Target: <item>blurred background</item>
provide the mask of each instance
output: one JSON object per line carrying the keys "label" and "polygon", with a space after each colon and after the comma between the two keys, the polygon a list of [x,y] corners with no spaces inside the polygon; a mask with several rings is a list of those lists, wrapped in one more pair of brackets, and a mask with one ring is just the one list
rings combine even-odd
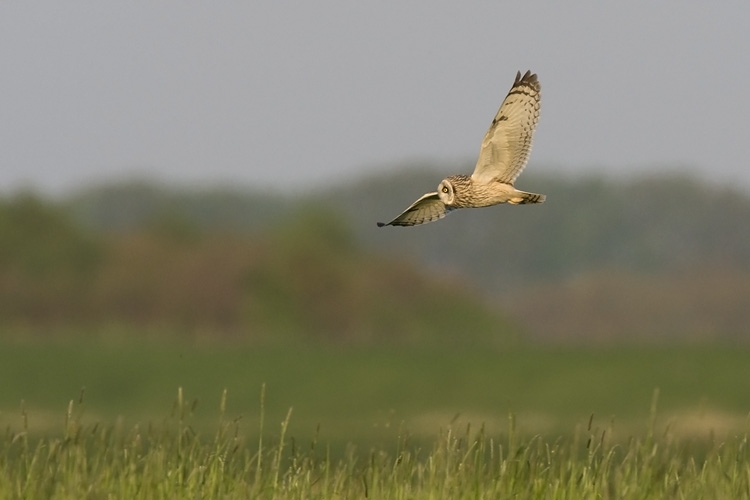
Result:
{"label": "blurred background", "polygon": [[[512,412],[521,431],[532,433],[569,433],[595,415],[627,433],[645,421],[656,389],[664,422],[700,437],[746,428],[750,401],[750,177],[746,117],[750,113],[748,7],[743,4],[661,3],[537,2],[257,2],[237,4],[3,3],[0,7],[0,375],[0,424],[20,426],[22,407],[40,433],[60,426],[68,400],[76,400],[86,418],[138,422],[168,416],[179,386],[194,404],[197,423],[215,421],[222,389],[229,392],[228,416],[242,416],[249,434],[259,421],[261,387],[266,384],[264,411],[276,423],[293,407],[292,432],[302,439],[315,435],[334,442],[392,440],[400,431],[427,437],[453,422],[471,422],[502,434]],[[375,221],[389,220],[449,173],[471,172],[482,137],[518,70],[537,72],[543,89],[542,115],[529,167],[516,185],[549,196],[545,205],[461,211],[434,225],[377,229]]]}

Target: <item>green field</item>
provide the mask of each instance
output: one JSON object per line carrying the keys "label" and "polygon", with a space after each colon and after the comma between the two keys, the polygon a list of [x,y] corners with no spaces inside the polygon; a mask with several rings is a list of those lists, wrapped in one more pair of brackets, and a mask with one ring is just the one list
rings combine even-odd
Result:
{"label": "green field", "polygon": [[747,448],[750,349],[715,346],[660,348],[619,347],[606,349],[517,347],[508,350],[468,349],[353,349],[326,347],[263,348],[241,345],[171,341],[36,340],[4,340],[0,349],[0,423],[6,431],[0,446],[0,498],[80,498],[83,491],[91,498],[260,497],[269,498],[488,498],[741,498],[750,496],[750,459]]}
{"label": "green field", "polygon": [[619,347],[592,349],[577,347],[515,347],[507,350],[475,349],[294,347],[264,348],[242,345],[172,341],[58,340],[40,341],[3,341],[0,347],[0,425],[18,426],[22,400],[33,433],[59,428],[62,410],[84,390],[84,403],[80,406],[85,422],[123,418],[126,424],[160,420],[169,414],[179,386],[194,409],[195,425],[215,422],[221,393],[228,390],[227,416],[242,419],[242,432],[254,434],[259,416],[259,396],[262,384],[266,386],[265,412],[270,421],[278,422],[293,408],[291,434],[305,440],[317,432],[322,439],[343,442],[391,441],[400,427],[417,436],[432,436],[451,422],[467,422],[500,432],[506,428],[509,413],[516,414],[519,433],[553,436],[568,433],[594,415],[597,422],[615,421],[615,430],[624,434],[642,429],[648,418],[653,392],[659,389],[659,415],[698,437],[744,429],[750,407],[750,349],[715,346],[661,348]]}

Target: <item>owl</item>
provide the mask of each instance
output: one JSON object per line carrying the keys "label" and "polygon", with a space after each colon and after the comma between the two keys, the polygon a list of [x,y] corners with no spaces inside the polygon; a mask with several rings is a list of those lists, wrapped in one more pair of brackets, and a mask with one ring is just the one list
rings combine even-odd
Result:
{"label": "owl", "polygon": [[519,204],[542,203],[546,195],[526,192],[515,189],[514,182],[526,165],[531,151],[533,134],[539,118],[541,93],[537,75],[528,71],[522,76],[519,71],[512,86],[483,139],[477,163],[472,175],[451,175],[440,183],[437,191],[425,194],[389,223],[378,222],[377,226],[412,226],[439,220],[455,209],[485,207],[503,203]]}

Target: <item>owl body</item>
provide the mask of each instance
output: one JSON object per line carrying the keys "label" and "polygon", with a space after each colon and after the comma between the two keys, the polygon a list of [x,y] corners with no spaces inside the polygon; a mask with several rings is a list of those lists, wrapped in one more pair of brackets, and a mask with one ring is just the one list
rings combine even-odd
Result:
{"label": "owl body", "polygon": [[516,204],[543,203],[546,195],[519,191],[514,186],[515,181],[525,167],[531,150],[533,135],[539,118],[541,89],[536,75],[528,71],[522,77],[519,71],[514,83],[500,107],[483,140],[475,169],[472,175],[450,175],[440,183],[437,191],[425,194],[389,223],[378,222],[378,226],[411,226],[439,220],[455,209],[485,207],[505,203]]}
{"label": "owl body", "polygon": [[467,208],[478,208],[491,206],[504,203],[518,204],[529,203],[538,203],[541,201],[533,200],[533,196],[539,196],[543,202],[544,195],[535,195],[517,190],[511,185],[499,182],[484,183],[475,181],[471,176],[458,174],[450,176],[443,180],[438,187],[438,196],[444,204],[452,209]]}

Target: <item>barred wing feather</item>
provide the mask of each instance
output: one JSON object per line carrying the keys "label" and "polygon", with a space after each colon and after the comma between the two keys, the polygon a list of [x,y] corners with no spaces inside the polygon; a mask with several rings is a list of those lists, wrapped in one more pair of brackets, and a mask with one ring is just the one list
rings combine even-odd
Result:
{"label": "barred wing feather", "polygon": [[499,109],[482,142],[479,157],[472,178],[476,181],[486,183],[497,181],[512,185],[526,165],[531,151],[533,135],[539,119],[540,109],[541,88],[536,75],[528,71],[522,77],[519,71],[511,89]]}
{"label": "barred wing feather", "polygon": [[445,205],[440,199],[437,192],[432,192],[424,195],[407,208],[404,212],[388,223],[379,222],[376,224],[380,227],[389,225],[394,226],[413,226],[434,221],[445,217],[452,208]]}

